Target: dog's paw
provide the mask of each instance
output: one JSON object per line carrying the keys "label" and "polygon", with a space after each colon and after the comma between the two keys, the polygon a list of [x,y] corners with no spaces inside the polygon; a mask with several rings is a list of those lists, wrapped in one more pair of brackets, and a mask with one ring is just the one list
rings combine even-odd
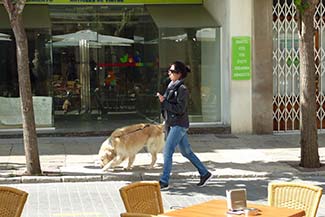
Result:
{"label": "dog's paw", "polygon": [[102,169],[103,172],[111,171],[112,169],[110,162],[109,164],[106,164]]}
{"label": "dog's paw", "polygon": [[102,172],[113,172],[114,170],[114,168],[102,168]]}
{"label": "dog's paw", "polygon": [[102,169],[102,166],[100,160],[95,160],[94,162],[94,166],[97,167],[101,167]]}

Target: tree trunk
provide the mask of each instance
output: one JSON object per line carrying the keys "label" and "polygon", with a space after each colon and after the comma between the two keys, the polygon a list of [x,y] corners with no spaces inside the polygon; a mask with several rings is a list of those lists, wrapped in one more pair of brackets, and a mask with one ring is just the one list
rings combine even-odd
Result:
{"label": "tree trunk", "polygon": [[315,10],[318,0],[311,0],[313,1],[308,1],[309,5],[301,14],[300,38],[299,42],[300,54],[300,101],[301,123],[300,122],[301,130],[301,139],[300,143],[301,147],[301,157],[300,166],[310,168],[316,168],[320,167],[317,136],[316,113],[316,87],[315,83],[316,81],[314,55],[314,32],[315,32],[313,23]]}
{"label": "tree trunk", "polygon": [[22,14],[16,11],[22,10],[19,6],[23,8],[24,3],[19,5],[20,4],[16,3],[16,7],[13,7],[11,0],[7,0],[3,2],[9,14],[11,27],[14,33],[16,44],[18,77],[19,83],[19,89],[21,102],[21,106],[23,126],[23,130],[24,144],[26,160],[26,175],[40,175],[41,173],[37,140],[37,136],[36,132],[34,114],[32,97],[31,88],[30,75],[28,57],[28,49],[27,36],[23,25]]}

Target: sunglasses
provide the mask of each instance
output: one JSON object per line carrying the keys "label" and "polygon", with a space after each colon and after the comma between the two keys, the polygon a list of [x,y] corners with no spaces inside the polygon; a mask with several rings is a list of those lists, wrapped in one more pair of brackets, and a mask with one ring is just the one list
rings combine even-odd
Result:
{"label": "sunglasses", "polygon": [[175,70],[168,70],[168,72],[173,73],[177,73],[177,71]]}

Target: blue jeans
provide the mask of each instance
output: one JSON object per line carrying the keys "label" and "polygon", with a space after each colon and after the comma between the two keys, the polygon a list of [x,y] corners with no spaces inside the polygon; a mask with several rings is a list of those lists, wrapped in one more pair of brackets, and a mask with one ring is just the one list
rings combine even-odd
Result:
{"label": "blue jeans", "polygon": [[182,155],[188,159],[197,169],[200,175],[203,176],[205,175],[209,172],[206,168],[198,158],[193,152],[190,145],[188,141],[187,128],[182,127],[178,126],[174,126],[172,127],[171,127],[167,136],[163,154],[164,154],[164,158],[163,173],[159,180],[162,182],[168,184],[172,167],[172,158],[175,151],[176,146],[179,145],[179,149]]}

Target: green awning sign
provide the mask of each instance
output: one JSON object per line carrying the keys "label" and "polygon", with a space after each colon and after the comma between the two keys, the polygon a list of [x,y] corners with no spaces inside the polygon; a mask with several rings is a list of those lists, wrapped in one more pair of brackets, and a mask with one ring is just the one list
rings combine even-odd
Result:
{"label": "green awning sign", "polygon": [[123,4],[202,4],[204,0],[27,0],[26,3],[29,4],[65,4],[63,5],[72,4],[102,4],[106,5]]}
{"label": "green awning sign", "polygon": [[250,80],[251,76],[251,38],[248,36],[240,36],[238,37],[232,37],[232,80]]}

